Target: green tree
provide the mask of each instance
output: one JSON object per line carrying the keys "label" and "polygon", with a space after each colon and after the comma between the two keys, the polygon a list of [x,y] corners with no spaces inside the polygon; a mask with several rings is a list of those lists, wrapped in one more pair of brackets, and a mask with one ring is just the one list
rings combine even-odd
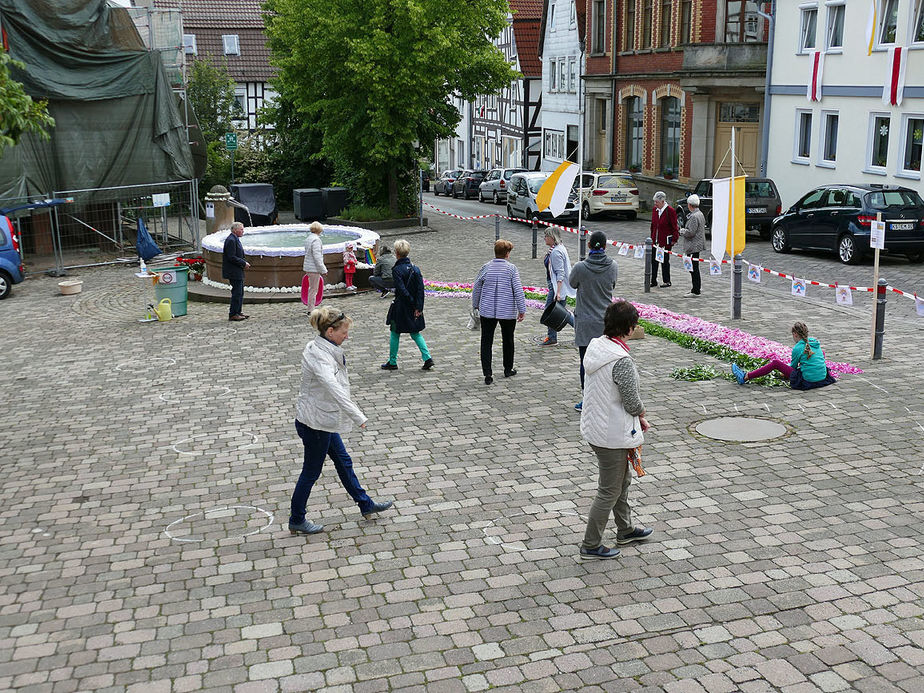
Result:
{"label": "green tree", "polygon": [[266,0],[266,29],[281,91],[291,95],[302,116],[314,123],[322,135],[321,153],[332,162],[338,180],[349,184],[355,201],[376,205],[387,203],[393,214],[411,211],[417,157],[437,138],[451,137],[461,117],[449,99],[456,92],[467,100],[502,89],[518,76],[492,41],[506,27],[507,0],[474,0],[439,2],[432,0]]}
{"label": "green tree", "polygon": [[225,133],[231,131],[232,125],[231,121],[238,107],[235,98],[235,83],[228,71],[226,59],[222,57],[220,61],[208,55],[205,59],[198,59],[191,63],[187,83],[187,95],[199,122],[202,135],[206,144],[222,139]]}
{"label": "green tree", "polygon": [[0,155],[6,147],[16,145],[24,133],[31,132],[45,139],[49,137],[48,129],[54,127],[55,121],[47,112],[47,103],[43,101],[34,101],[25,91],[22,84],[13,79],[10,72],[10,68],[25,69],[23,64],[12,59],[7,52],[0,48]]}

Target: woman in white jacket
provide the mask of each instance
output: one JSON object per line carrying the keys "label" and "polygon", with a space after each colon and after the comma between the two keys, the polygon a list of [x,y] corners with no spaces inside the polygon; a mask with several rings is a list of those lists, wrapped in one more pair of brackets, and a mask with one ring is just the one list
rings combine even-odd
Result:
{"label": "woman in white jacket", "polygon": [[307,236],[305,244],[305,252],[303,264],[303,270],[309,278],[309,286],[308,293],[309,307],[313,308],[316,304],[315,300],[319,289],[321,275],[327,273],[327,268],[324,262],[322,244],[320,236],[323,231],[323,225],[315,220],[309,227],[310,232]]}
{"label": "woman in white jacket", "polygon": [[293,493],[288,527],[291,533],[313,534],[323,531],[323,526],[306,520],[306,504],[312,488],[320,475],[324,460],[329,455],[333,461],[343,486],[358,505],[363,516],[367,518],[392,507],[393,501],[375,503],[361,486],[353,471],[352,460],[341,439],[341,434],[350,432],[354,424],[364,429],[367,419],[351,398],[345,355],[342,345],[347,339],[352,320],[339,310],[325,305],[311,311],[310,324],[318,330],[318,336],[306,345],[302,357],[302,381],[296,405],[296,429],[304,445],[303,467]]}
{"label": "woman in white jacket", "polygon": [[611,513],[617,524],[616,544],[622,545],[646,539],[653,529],[633,526],[627,497],[631,479],[628,460],[630,450],[640,446],[644,439],[643,432],[649,429],[639,391],[638,373],[625,342],[638,323],[638,311],[628,301],[616,301],[605,311],[603,336],[591,340],[584,355],[585,385],[580,427],[582,436],[591,446],[597,456],[599,472],[598,492],[589,512],[587,527],[580,551],[581,559],[608,559],[618,557],[620,550],[602,545],[602,537]]}

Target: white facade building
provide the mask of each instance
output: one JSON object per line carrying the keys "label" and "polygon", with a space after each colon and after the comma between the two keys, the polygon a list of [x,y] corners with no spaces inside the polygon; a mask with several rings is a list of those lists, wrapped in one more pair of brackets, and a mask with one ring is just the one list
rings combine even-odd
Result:
{"label": "white facade building", "polygon": [[543,98],[541,118],[542,134],[542,156],[540,170],[552,171],[566,159],[582,165],[579,156],[581,113],[580,105],[582,92],[583,56],[580,44],[577,13],[574,0],[546,0],[539,46],[539,53],[542,63],[542,84]]}
{"label": "white facade building", "polygon": [[[866,36],[870,1],[812,0],[804,3],[778,2],[772,68],[768,174],[778,185],[785,210],[815,186],[832,183],[853,183],[901,185],[921,191],[922,137],[924,133],[924,0],[876,0],[878,18],[870,56]],[[905,81],[899,106],[883,100],[884,87],[892,83],[892,56],[897,46],[906,62],[904,69]],[[817,73],[814,52],[821,51],[820,100],[811,100],[806,96]]]}

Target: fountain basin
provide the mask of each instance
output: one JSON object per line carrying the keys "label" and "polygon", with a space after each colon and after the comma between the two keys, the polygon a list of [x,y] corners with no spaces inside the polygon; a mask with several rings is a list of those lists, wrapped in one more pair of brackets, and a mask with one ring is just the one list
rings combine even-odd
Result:
{"label": "fountain basin", "polygon": [[[285,288],[300,287],[303,276],[304,245],[309,231],[309,224],[291,224],[246,228],[241,240],[246,259],[251,266],[246,273],[245,283],[247,287],[262,288]],[[374,254],[378,253],[379,234],[357,227],[325,224],[321,237],[324,261],[328,269],[325,284],[336,284],[343,281],[343,269],[342,254],[347,242],[352,242],[355,248],[371,248]],[[222,230],[202,238],[202,249],[208,278],[214,282],[227,283],[222,277],[222,258],[224,242],[231,230]],[[368,273],[358,271],[355,279],[357,284]]]}

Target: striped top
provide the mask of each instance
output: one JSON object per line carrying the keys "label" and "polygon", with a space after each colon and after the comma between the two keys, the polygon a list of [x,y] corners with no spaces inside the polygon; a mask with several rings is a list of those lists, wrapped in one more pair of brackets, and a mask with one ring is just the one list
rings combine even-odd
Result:
{"label": "striped top", "polygon": [[501,319],[514,319],[526,312],[525,296],[517,267],[505,259],[496,258],[482,267],[473,285],[472,304],[479,312],[482,317]]}

